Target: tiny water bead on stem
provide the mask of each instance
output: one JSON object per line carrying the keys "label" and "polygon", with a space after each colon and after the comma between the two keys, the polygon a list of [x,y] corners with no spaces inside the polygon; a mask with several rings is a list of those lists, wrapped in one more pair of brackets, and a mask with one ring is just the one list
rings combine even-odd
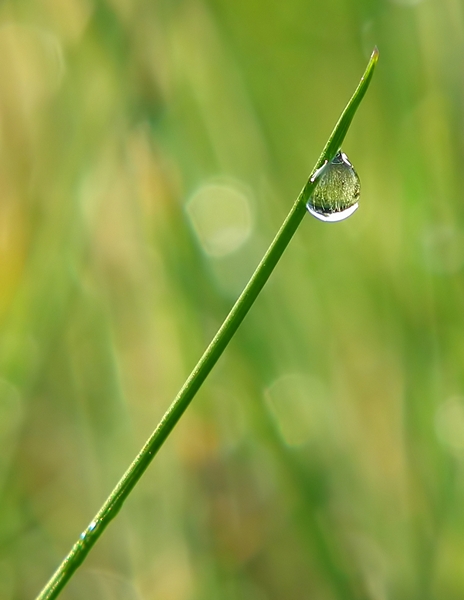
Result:
{"label": "tiny water bead on stem", "polygon": [[352,215],[357,209],[360,195],[360,180],[353,166],[345,153],[339,150],[333,159],[318,169],[310,179],[317,184],[306,206],[310,214],[320,220],[327,222],[337,222],[345,219]]}

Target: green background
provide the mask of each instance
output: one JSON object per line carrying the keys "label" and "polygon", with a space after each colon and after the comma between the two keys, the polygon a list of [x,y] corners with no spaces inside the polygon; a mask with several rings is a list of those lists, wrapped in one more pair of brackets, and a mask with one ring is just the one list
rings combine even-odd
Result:
{"label": "green background", "polygon": [[229,348],[143,479],[62,595],[66,599],[144,600],[459,599],[464,598],[464,76],[464,6],[460,0],[387,1],[311,0],[14,0],[0,4],[0,599],[32,599],[86,526],[161,417],[247,281],[304,184],[342,110],[354,90],[376,43],[381,55],[373,82],[343,145],[361,180],[361,207],[348,221],[329,225],[307,217]]}

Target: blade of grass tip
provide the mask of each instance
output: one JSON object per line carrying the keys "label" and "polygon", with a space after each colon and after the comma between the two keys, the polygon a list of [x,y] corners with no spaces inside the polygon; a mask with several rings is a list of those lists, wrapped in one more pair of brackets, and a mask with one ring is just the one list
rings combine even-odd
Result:
{"label": "blade of grass tip", "polygon": [[310,178],[324,162],[332,160],[342,143],[354,116],[369,86],[378,58],[378,50],[375,48],[359,84],[347,105],[333,131],[307,182],[266,253],[217,333],[154,431],[95,517],[79,538],[46,585],[38,596],[36,600],[52,600],[56,598],[78,568],[109,523],[114,518],[124,502],[176,424],[227,346],[271,274],[306,213],[306,204],[317,182]]}
{"label": "blade of grass tip", "polygon": [[310,197],[314,187],[312,179],[312,175],[326,162],[330,162],[334,157],[340,148],[357,110],[368,88],[374,72],[379,56],[378,48],[374,46],[369,62],[363,75],[352,97],[340,117],[319,158],[308,181],[300,195],[305,205]]}

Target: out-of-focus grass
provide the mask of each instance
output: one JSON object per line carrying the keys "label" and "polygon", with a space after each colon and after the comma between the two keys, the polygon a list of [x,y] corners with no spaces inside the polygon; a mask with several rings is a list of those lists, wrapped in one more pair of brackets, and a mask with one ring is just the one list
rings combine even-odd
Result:
{"label": "out-of-focus grass", "polygon": [[464,47],[463,7],[454,0],[413,2],[191,1],[183,2],[48,0],[2,3],[0,19],[0,599],[27,599],[38,592],[153,428],[224,317],[300,189],[375,42],[383,55],[375,80],[344,146],[362,179],[361,209],[348,221],[330,226],[307,218],[234,342],[142,482],[62,596],[68,598],[199,600],[208,599],[462,598],[464,591],[463,459],[464,455],[464,323],[463,96],[461,58]]}

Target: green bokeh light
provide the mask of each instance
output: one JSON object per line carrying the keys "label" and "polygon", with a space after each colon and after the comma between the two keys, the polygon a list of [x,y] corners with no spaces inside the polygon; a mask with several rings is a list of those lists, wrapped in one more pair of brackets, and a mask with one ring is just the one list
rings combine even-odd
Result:
{"label": "green bokeh light", "polygon": [[[0,599],[34,598],[112,488],[171,401],[252,272],[301,189],[373,48],[377,44],[382,55],[372,85],[343,145],[362,181],[362,203],[353,218],[332,226],[306,218],[274,274],[215,371],[128,502],[62,597],[87,599],[246,600],[377,598],[460,600],[464,596],[463,431],[463,243],[464,213],[462,49],[464,45],[464,19],[459,2],[430,0],[419,2],[212,0],[68,0],[2,2],[0,22]],[[189,200],[217,181],[229,199],[240,193],[243,210],[231,210],[240,232],[229,237],[227,221],[216,233],[213,210],[200,236],[189,215]],[[291,409],[283,422],[281,410],[291,394]]]}

